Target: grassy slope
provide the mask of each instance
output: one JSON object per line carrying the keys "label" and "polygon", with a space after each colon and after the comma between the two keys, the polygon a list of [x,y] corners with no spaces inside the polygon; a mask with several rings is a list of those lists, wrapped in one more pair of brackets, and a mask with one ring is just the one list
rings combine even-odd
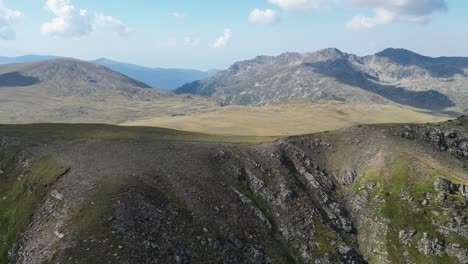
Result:
{"label": "grassy slope", "polygon": [[118,139],[135,140],[144,140],[153,141],[158,140],[177,141],[212,142],[243,143],[249,143],[270,142],[276,140],[277,137],[234,136],[222,136],[188,132],[181,131],[162,128],[142,127],[125,127],[109,125],[93,124],[30,124],[28,125],[0,125],[0,133],[5,134],[33,136],[34,137],[56,137],[64,139],[97,139],[114,140]]}
{"label": "grassy slope", "polygon": [[33,162],[28,169],[25,169],[14,160],[17,151],[13,149],[8,149],[0,153],[0,168],[7,177],[2,177],[0,187],[0,235],[0,263],[9,263],[8,251],[20,238],[21,234],[28,226],[33,213],[42,202],[48,186],[56,182],[67,170],[53,159],[49,157],[43,157]]}
{"label": "grassy slope", "polygon": [[205,133],[225,135],[262,136],[296,135],[333,130],[360,124],[385,123],[415,123],[436,122],[445,120],[447,118],[434,116],[409,109],[386,105],[350,105],[339,103],[330,102],[317,104],[293,104],[275,105],[262,107],[230,106],[221,110],[187,116],[171,117],[162,117],[125,122],[121,125],[134,126],[153,126]]}
{"label": "grassy slope", "polygon": [[67,96],[57,95],[50,92],[45,88],[40,86],[35,87],[0,88],[0,123],[9,124],[40,123],[98,123],[115,124],[135,119],[142,119],[150,117],[156,117],[178,115],[183,115],[193,113],[201,113],[214,110],[220,108],[214,100],[198,97],[174,96],[162,96],[149,101],[141,100],[133,100],[118,94],[109,93],[104,99],[82,96]]}
{"label": "grassy slope", "polygon": [[[429,166],[425,161],[413,157],[401,156],[390,162],[383,171],[369,171],[354,184],[354,191],[359,194],[366,184],[376,184],[370,195],[370,202],[367,207],[371,213],[371,222],[376,220],[388,223],[389,231],[386,235],[378,235],[380,243],[385,247],[388,254],[387,259],[392,263],[404,263],[404,254],[415,263],[457,263],[457,260],[446,255],[440,256],[427,256],[417,250],[417,243],[426,232],[431,239],[437,238],[444,242],[444,237],[437,231],[437,226],[446,224],[448,216],[443,206],[435,199],[429,201],[429,205],[425,207],[420,205],[428,194],[437,195],[434,189],[434,182],[440,178],[444,178],[463,182],[455,176],[436,167]],[[399,238],[399,231],[409,229],[416,232],[411,245],[403,245]],[[457,242],[464,247],[468,246],[468,240],[452,233],[445,242]],[[359,228],[361,236],[365,237],[376,231],[365,227],[371,223],[362,222]],[[464,199],[459,195],[450,195],[449,200],[455,201]],[[369,263],[380,263],[378,258],[371,258]],[[401,199],[406,195],[415,200]],[[371,244],[366,246],[373,248],[377,246]]]}

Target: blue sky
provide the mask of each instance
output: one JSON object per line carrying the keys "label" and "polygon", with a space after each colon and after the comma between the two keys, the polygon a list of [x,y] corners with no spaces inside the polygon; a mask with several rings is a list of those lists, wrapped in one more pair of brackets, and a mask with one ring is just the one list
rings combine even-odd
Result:
{"label": "blue sky", "polygon": [[289,51],[309,52],[328,47],[336,47],[344,51],[364,55],[371,54],[389,47],[403,47],[429,56],[468,56],[468,1],[454,0],[238,0],[99,0],[0,0],[0,55],[11,56],[26,54],[49,54],[73,57],[86,60],[102,57],[156,67],[194,68],[199,69],[225,68],[236,61],[251,58],[257,55],[274,55]]}

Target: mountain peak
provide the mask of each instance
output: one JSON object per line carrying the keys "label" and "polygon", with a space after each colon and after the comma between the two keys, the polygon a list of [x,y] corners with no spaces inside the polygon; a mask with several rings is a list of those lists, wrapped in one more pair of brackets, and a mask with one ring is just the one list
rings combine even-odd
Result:
{"label": "mountain peak", "polygon": [[326,56],[343,56],[343,52],[337,48],[331,47],[330,48],[326,48],[315,52],[317,54],[323,55]]}
{"label": "mountain peak", "polygon": [[429,58],[412,51],[406,49],[400,48],[388,48],[384,50],[375,54],[375,56],[381,57],[385,57],[394,59],[413,58],[418,58],[422,59],[425,58]]}

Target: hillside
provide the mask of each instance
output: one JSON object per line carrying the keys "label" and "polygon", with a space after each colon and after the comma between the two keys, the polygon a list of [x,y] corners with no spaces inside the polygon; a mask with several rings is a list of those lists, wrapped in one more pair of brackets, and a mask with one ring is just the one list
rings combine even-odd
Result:
{"label": "hillside", "polygon": [[4,65],[0,65],[0,123],[7,123],[70,122],[81,122],[114,123],[144,116],[155,116],[181,114],[188,112],[202,112],[212,108],[216,108],[218,104],[211,100],[194,96],[178,96],[162,90],[152,89],[146,84],[128,77],[102,66],[72,59],[55,59],[31,63]]}
{"label": "hillside", "polygon": [[[0,263],[259,263],[466,263],[468,259],[468,225],[467,221],[468,185],[468,121],[467,117],[440,124],[410,125],[361,126],[332,132],[287,138],[259,144],[241,143],[244,139],[218,137],[152,128],[126,128],[96,125],[0,125],[0,198]],[[230,141],[238,143],[216,143],[219,141]]]}
{"label": "hillside", "polygon": [[[167,90],[173,90],[187,83],[208,78],[218,72],[218,70],[203,71],[188,69],[153,68],[115,61],[104,58],[90,61],[88,62],[96,64],[109,68],[116,72],[120,73],[147,84],[152,87]],[[0,56],[0,64],[10,64],[27,63],[44,61],[54,59],[58,59],[63,57],[55,56],[29,55],[14,57],[4,57]]]}
{"label": "hillside", "polygon": [[338,49],[330,48],[311,53],[286,53],[275,57],[271,56],[259,56],[254,59],[235,63],[228,69],[217,74],[210,78],[184,85],[176,90],[177,93],[189,93],[215,96],[228,104],[251,105],[264,105],[298,99],[316,102],[326,100],[341,101],[353,104],[397,104],[438,111],[446,109],[455,109],[462,112],[467,111],[468,99],[468,91],[466,87],[468,68],[468,58],[452,58],[448,57],[436,58],[427,57],[402,49],[388,49],[371,56],[360,57],[352,54],[344,53]]}

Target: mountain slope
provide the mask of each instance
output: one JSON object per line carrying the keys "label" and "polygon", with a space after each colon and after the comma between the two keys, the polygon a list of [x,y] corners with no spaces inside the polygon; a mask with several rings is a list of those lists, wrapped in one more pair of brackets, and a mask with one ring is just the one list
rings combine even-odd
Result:
{"label": "mountain slope", "polygon": [[465,110],[468,103],[468,91],[463,87],[467,80],[468,66],[468,58],[429,58],[404,50],[389,49],[371,56],[361,57],[332,48],[311,53],[286,53],[275,57],[267,56],[260,56],[254,59],[236,63],[226,70],[221,72],[210,78],[185,85],[177,89],[176,93],[189,93],[207,95],[212,95],[221,99],[228,104],[255,105],[263,105],[297,99],[311,101],[332,100],[353,103],[371,103],[388,104],[392,103],[433,110],[440,110],[456,106],[460,110]]}
{"label": "mountain slope", "polygon": [[208,99],[197,97],[178,96],[165,91],[151,88],[147,85],[102,66],[72,59],[56,59],[45,61],[21,64],[4,65],[0,66],[0,119],[2,123],[59,122],[94,122],[111,123],[122,122],[131,118],[138,118],[142,116],[159,116],[169,114],[180,114],[193,111],[202,111],[213,107],[217,107],[217,103]]}
{"label": "mountain slope", "polygon": [[94,63],[105,66],[111,69],[148,84],[152,87],[168,90],[172,90],[177,88],[186,83],[207,78],[213,75],[217,71],[210,71],[206,72],[187,69],[175,69],[153,68],[144,67],[132,64],[122,63],[102,58],[91,62]]}
{"label": "mountain slope", "polygon": [[46,125],[0,126],[0,256],[0,263],[246,263],[465,263],[468,259],[468,225],[467,221],[468,185],[468,118],[463,118],[442,124],[365,126],[318,134],[286,138],[271,143],[253,144],[215,143],[221,138],[161,129],[120,127],[93,125]]}

